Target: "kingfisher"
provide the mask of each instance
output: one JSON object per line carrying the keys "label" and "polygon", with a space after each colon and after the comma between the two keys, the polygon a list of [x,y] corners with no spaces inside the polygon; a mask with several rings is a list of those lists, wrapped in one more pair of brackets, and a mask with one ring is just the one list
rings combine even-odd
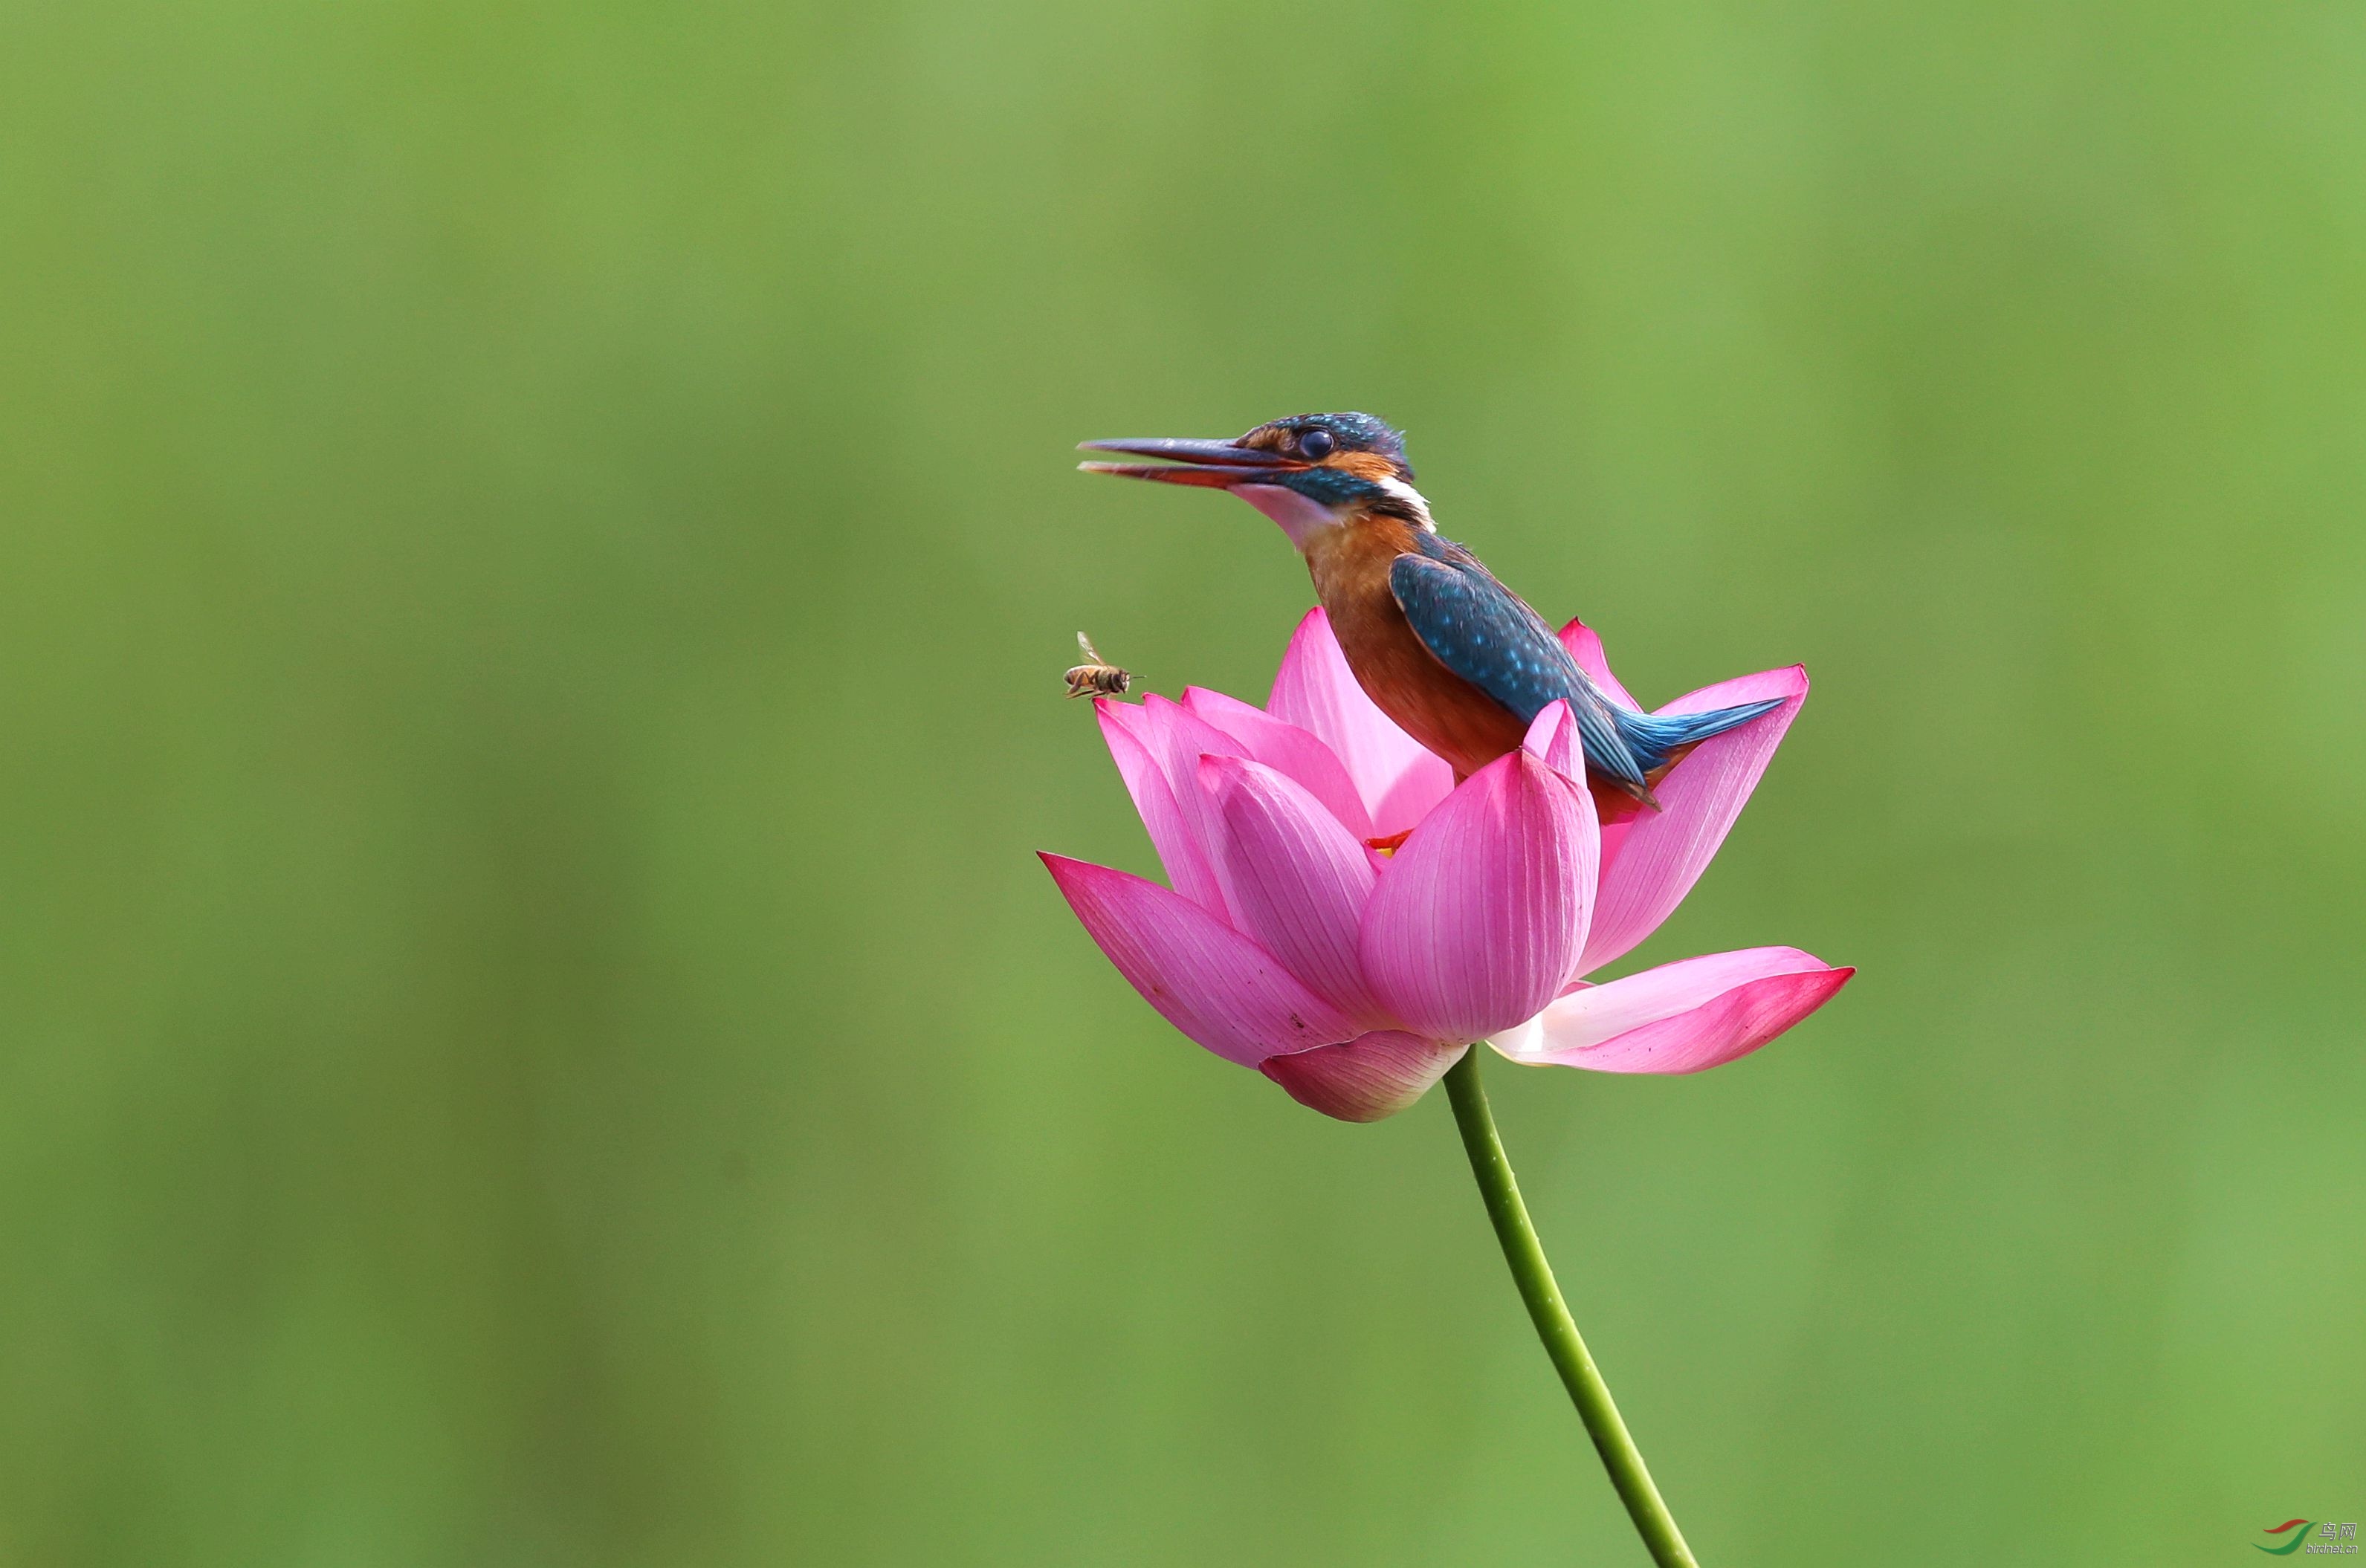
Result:
{"label": "kingfisher", "polygon": [[1230,490],[1277,522],[1303,558],[1347,664],[1363,690],[1395,723],[1464,778],[1519,746],[1533,718],[1555,700],[1567,701],[1581,740],[1588,785],[1610,820],[1659,807],[1652,789],[1695,745],[1780,706],[1780,698],[1682,715],[1649,715],[1614,700],[1583,672],[1543,618],[1463,546],[1441,536],[1414,480],[1402,433],[1370,414],[1300,414],[1263,423],[1235,439],[1110,439],[1082,443],[1080,449],[1155,459],[1153,463],[1084,462],[1086,472]]}

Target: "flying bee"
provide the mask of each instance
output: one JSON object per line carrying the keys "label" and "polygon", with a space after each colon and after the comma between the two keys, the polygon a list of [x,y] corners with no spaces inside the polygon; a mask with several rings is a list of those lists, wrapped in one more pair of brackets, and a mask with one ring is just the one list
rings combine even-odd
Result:
{"label": "flying bee", "polygon": [[1084,633],[1077,633],[1077,642],[1087,662],[1066,670],[1065,676],[1070,699],[1089,693],[1098,696],[1122,696],[1129,689],[1132,678],[1130,671],[1107,664]]}

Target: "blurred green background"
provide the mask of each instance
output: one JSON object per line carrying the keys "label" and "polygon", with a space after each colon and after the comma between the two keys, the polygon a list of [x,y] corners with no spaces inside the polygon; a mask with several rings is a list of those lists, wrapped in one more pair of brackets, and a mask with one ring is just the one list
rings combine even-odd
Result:
{"label": "blurred green background", "polygon": [[1068,444],[1100,434],[1226,434],[1285,411],[1362,407],[1404,424],[1439,517],[1552,616],[1584,612],[1643,699],[1804,658],[1817,692],[1716,868],[1638,962],[1778,941],[1864,969],[1836,1005],[1746,1063],[1689,1081],[1494,1070],[1497,1109],[1576,1308],[1681,1518],[1710,1564],[2231,1562],[2282,1519],[2366,1517],[2366,30],[2336,5],[1001,5],[11,3],[0,29],[0,1564],[1550,1564],[1642,1561],[1493,1252],[1440,1095],[1376,1127],[1333,1125],[1172,1035],[1090,947],[1031,852],[1154,865],[1086,710],[1058,696],[1079,626],[1153,686],[1261,694],[1310,587],[1276,531],[1238,504],[1079,478]]}

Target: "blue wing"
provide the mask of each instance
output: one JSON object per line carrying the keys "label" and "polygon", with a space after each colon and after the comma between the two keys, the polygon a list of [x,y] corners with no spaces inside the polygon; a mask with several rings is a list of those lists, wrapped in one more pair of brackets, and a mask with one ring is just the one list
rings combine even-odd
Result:
{"label": "blue wing", "polygon": [[1648,799],[1644,767],[1620,733],[1614,710],[1534,610],[1496,579],[1469,552],[1434,536],[1423,537],[1424,554],[1398,555],[1391,566],[1391,590],[1420,643],[1448,668],[1527,722],[1555,700],[1569,701],[1589,770]]}

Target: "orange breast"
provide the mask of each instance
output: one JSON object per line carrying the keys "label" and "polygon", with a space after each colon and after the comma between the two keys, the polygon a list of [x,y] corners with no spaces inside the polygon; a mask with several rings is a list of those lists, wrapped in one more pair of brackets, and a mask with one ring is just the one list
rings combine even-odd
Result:
{"label": "orange breast", "polygon": [[1414,525],[1385,516],[1360,518],[1312,542],[1306,556],[1316,589],[1353,673],[1367,694],[1395,722],[1465,777],[1518,746],[1526,729],[1516,716],[1440,663],[1416,637],[1389,588],[1390,566],[1398,555],[1414,551]]}

